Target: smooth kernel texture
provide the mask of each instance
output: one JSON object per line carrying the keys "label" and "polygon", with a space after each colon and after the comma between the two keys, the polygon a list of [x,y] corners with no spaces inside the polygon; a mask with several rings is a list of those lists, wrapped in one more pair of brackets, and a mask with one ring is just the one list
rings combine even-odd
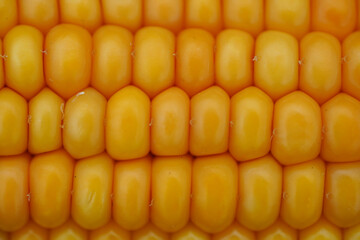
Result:
{"label": "smooth kernel texture", "polygon": [[221,29],[222,25],[221,6],[221,0],[185,0],[185,28],[201,28],[210,32],[213,34],[217,34]]}
{"label": "smooth kernel texture", "polygon": [[93,36],[93,49],[94,49],[91,85],[107,98],[109,98],[117,91],[130,83],[132,75],[132,63],[131,54],[133,42],[133,36],[127,29],[116,26],[107,25],[98,29]]}
{"label": "smooth kernel texture", "polygon": [[104,16],[104,22],[107,24],[111,24],[118,25],[125,28],[130,30],[130,31],[134,32],[141,27],[143,21],[142,16],[143,12],[142,5],[143,7],[142,0],[101,0],[102,5],[102,9]]}
{"label": "smooth kernel texture", "polygon": [[11,0],[4,0],[0,1],[0,38],[3,38],[10,29],[15,26],[18,22],[18,20],[17,1]]}
{"label": "smooth kernel texture", "polygon": [[270,97],[256,87],[249,87],[237,93],[231,98],[230,115],[230,127],[229,150],[232,155],[236,160],[245,161],[261,157],[265,155],[269,152],[271,144],[271,134],[273,114],[273,103]]}
{"label": "smooth kernel texture", "polygon": [[6,75],[5,81],[7,86],[15,90],[27,99],[29,99],[38,93],[44,86],[43,59],[42,51],[43,47],[43,35],[39,30],[33,27],[24,25],[18,25],[10,30],[6,35],[4,39],[4,54],[7,56],[4,62]]}
{"label": "smooth kernel texture", "polygon": [[30,159],[30,155],[25,154],[9,157],[0,157],[0,230],[6,231],[8,232],[17,230],[24,226],[28,221],[29,217],[29,206],[27,196],[29,192],[29,188],[28,171]]}
{"label": "smooth kernel texture", "polygon": [[356,10],[357,0],[311,0],[311,29],[316,31],[320,31],[329,33],[342,40],[355,29],[356,25]]}
{"label": "smooth kernel texture", "polygon": [[275,158],[282,164],[287,165],[294,164],[314,159],[319,155],[321,148],[321,137],[322,125],[320,108],[316,101],[304,93],[299,91],[295,91],[285,96],[277,101],[274,108],[273,131],[274,131],[271,148],[271,151]]}
{"label": "smooth kernel texture", "polygon": [[360,239],[360,224],[358,224],[353,227],[349,228],[343,230],[343,239],[346,240],[355,240]]}
{"label": "smooth kernel texture", "polygon": [[359,202],[360,196],[360,162],[356,162],[352,163],[332,163],[327,165],[326,174],[324,209],[324,214],[326,218],[337,226],[344,228],[355,226],[355,225],[360,223],[360,206]]}
{"label": "smooth kernel texture", "polygon": [[73,219],[82,227],[86,229],[95,229],[101,227],[109,221],[111,217],[111,210],[112,204],[111,197],[113,181],[113,160],[104,153],[96,156],[87,158],[77,161],[74,172],[74,177],[71,213]]}
{"label": "smooth kernel texture", "polygon": [[151,151],[154,155],[161,156],[185,155],[188,151],[189,127],[190,103],[188,95],[182,90],[176,87],[172,87],[158,94],[151,102],[151,131],[150,135],[151,139]]}
{"label": "smooth kernel texture", "polygon": [[255,37],[263,30],[264,26],[264,0],[223,0],[222,4],[223,10],[224,27],[229,28],[238,29],[249,33]]}
{"label": "smooth kernel texture", "polygon": [[51,229],[49,235],[49,240],[86,240],[88,239],[88,235],[87,231],[79,226],[71,219],[70,219],[65,223],[57,228]]}
{"label": "smooth kernel texture", "polygon": [[316,223],[305,229],[300,231],[299,234],[299,240],[315,240],[320,239],[333,240],[337,240],[342,239],[342,236],[341,229],[327,221],[325,218],[321,218]]}
{"label": "smooth kernel texture", "polygon": [[324,138],[322,142],[321,155],[324,160],[331,162],[339,162],[360,161],[360,101],[344,93],[340,93],[321,107],[322,114],[324,133]]}
{"label": "smooth kernel texture", "polygon": [[89,239],[92,240],[113,240],[117,239],[126,240],[130,240],[130,232],[127,231],[123,229],[112,220],[105,225],[91,232],[90,235]]}
{"label": "smooth kernel texture", "polygon": [[200,29],[185,29],[177,36],[176,55],[176,85],[192,96],[201,91],[213,85],[214,81],[214,37],[209,33]]}
{"label": "smooth kernel texture", "polygon": [[177,33],[182,29],[183,25],[184,1],[182,0],[145,0],[143,4],[144,4],[144,26],[157,26],[165,28],[175,33]]}
{"label": "smooth kernel texture", "polygon": [[[3,58],[4,57],[0,57],[0,89],[4,87],[5,81],[4,71],[3,62]],[[3,43],[1,39],[0,40],[0,55],[2,56],[3,54]]]}
{"label": "smooth kernel texture", "polygon": [[189,144],[189,149],[192,155],[199,156],[223,153],[227,150],[228,146],[230,103],[230,99],[226,92],[217,86],[213,86],[197,94],[191,99],[190,116],[191,120]]}
{"label": "smooth kernel texture", "polygon": [[62,134],[61,127],[63,115],[64,105],[64,101],[52,91],[48,88],[44,88],[40,93],[30,100],[29,105],[29,134],[28,151],[33,154],[37,154],[55,150],[62,146]]}
{"label": "smooth kernel texture", "polygon": [[78,26],[69,24],[60,24],[50,30],[46,37],[45,48],[46,53],[44,59],[45,67],[46,84],[58,94],[65,99],[67,99],[81,90],[87,87],[90,81],[91,71],[91,62],[92,40],[90,34],[84,29]]}
{"label": "smooth kernel texture", "polygon": [[19,23],[23,24],[30,25],[35,27],[45,34],[53,27],[58,24],[59,20],[59,16],[58,1],[56,0],[34,0],[30,1],[26,0],[18,0]]}
{"label": "smooth kernel texture", "polygon": [[151,187],[151,157],[148,156],[143,158],[134,160],[117,162],[114,169],[113,190],[113,218],[116,223],[126,230],[137,230],[144,226],[149,220],[150,191]]}
{"label": "smooth kernel texture", "polygon": [[[290,227],[282,221],[279,219],[269,227],[257,233],[257,236],[256,236],[258,240],[294,240],[298,239],[298,235],[296,230]],[[315,238],[311,240],[315,240],[318,238]]]}
{"label": "smooth kernel texture", "polygon": [[173,240],[210,240],[211,238],[209,234],[200,230],[200,229],[193,224],[194,223],[189,222],[185,227],[178,231],[172,234],[170,239]]}
{"label": "smooth kernel texture", "polygon": [[283,168],[283,197],[281,205],[281,216],[284,221],[292,227],[296,229],[302,229],[308,227],[316,222],[321,217],[323,206],[324,185],[325,177],[325,164],[319,157],[318,159],[291,166],[287,166]]}
{"label": "smooth kernel texture", "polygon": [[256,41],[255,47],[254,68],[254,84],[265,92],[274,100],[275,100],[297,89],[298,83],[298,44],[296,38],[286,33],[275,31],[266,31],[259,35]]}
{"label": "smooth kernel texture", "polygon": [[150,101],[147,95],[139,89],[133,86],[127,86],[113,95],[108,102],[106,113],[106,149],[111,157],[117,160],[125,160],[143,157],[150,151],[150,131],[149,127],[150,119]]}
{"label": "smooth kernel texture", "polygon": [[30,208],[31,216],[34,221],[42,227],[47,228],[52,228],[57,227],[66,222],[70,215],[70,208],[72,184],[73,180],[74,160],[69,155],[69,154],[62,150],[36,155],[32,160],[30,164],[29,174],[30,190],[31,195]]}
{"label": "smooth kernel texture", "polygon": [[300,69],[299,88],[310,96],[320,104],[322,104],[338,93],[341,87],[341,47],[339,41],[334,36],[320,32],[313,32],[308,34],[300,41]]}
{"label": "smooth kernel texture", "polygon": [[266,29],[275,30],[286,32],[294,36],[299,39],[303,36],[309,31],[310,27],[310,0],[294,0],[290,1],[286,0],[265,0],[265,21]]}
{"label": "smooth kernel texture", "polygon": [[93,32],[102,24],[101,7],[100,0],[59,0],[59,4],[61,17],[61,23],[67,23],[76,24],[81,26],[85,28],[91,32]]}
{"label": "smooth kernel texture", "polygon": [[155,157],[152,163],[152,183],[151,190],[152,194],[151,219],[152,223],[165,232],[174,232],[179,230],[185,226],[189,219],[190,205],[191,182],[192,160],[192,156],[177,156],[175,157]]}
{"label": "smooth kernel texture", "polygon": [[[342,67],[342,90],[348,94],[360,100],[360,31],[350,34],[343,42],[342,45],[342,56],[344,60]],[[360,2],[359,5],[360,7]]]}
{"label": "smooth kernel texture", "polygon": [[12,155],[21,154],[27,149],[28,127],[27,121],[28,119],[28,108],[27,103],[23,97],[12,90],[8,88],[3,88],[0,92],[0,156]]}
{"label": "smooth kernel texture", "polygon": [[166,29],[158,27],[146,27],[141,29],[136,33],[134,42],[135,42],[134,50],[135,54],[133,62],[134,63],[133,78],[133,84],[141,89],[151,98],[155,96],[160,92],[168,88],[174,84],[175,78],[175,59],[174,55],[175,49],[175,37],[173,33]]}
{"label": "smooth kernel texture", "polygon": [[132,235],[132,239],[135,240],[168,240],[169,238],[169,234],[160,230],[156,226],[151,223],[148,223],[147,225],[140,229],[133,232]]}
{"label": "smooth kernel texture", "polygon": [[103,152],[105,147],[105,130],[104,121],[106,109],[106,98],[103,96],[93,88],[88,88],[83,91],[76,94],[67,101],[65,107],[63,125],[64,125],[63,132],[63,145],[67,152],[73,157],[77,159],[92,156]]}
{"label": "smooth kernel texture", "polygon": [[48,230],[44,228],[41,227],[32,221],[31,220],[21,229],[11,233],[11,240],[47,240],[48,238]]}
{"label": "smooth kernel texture", "polygon": [[227,227],[233,222],[235,217],[238,188],[238,177],[237,164],[231,156],[227,154],[223,154],[206,157],[201,157],[196,159],[193,164],[192,183],[191,221],[202,230],[208,233],[217,233],[224,230]]}
{"label": "smooth kernel texture", "polygon": [[227,228],[223,231],[219,233],[213,235],[213,240],[255,240],[255,233],[247,229],[235,222],[232,224]]}
{"label": "smooth kernel texture", "polygon": [[242,31],[229,29],[221,32],[216,39],[215,62],[215,79],[216,84],[223,88],[229,95],[233,95],[244,88],[250,86],[252,83],[253,63],[251,59],[253,58],[254,38],[249,34]]}
{"label": "smooth kernel texture", "polygon": [[274,158],[268,155],[256,160],[243,163],[240,164],[238,169],[239,183],[239,197],[237,211],[237,221],[248,229],[256,231],[265,229],[275,222],[279,214],[281,200],[282,182],[282,171],[281,167]]}

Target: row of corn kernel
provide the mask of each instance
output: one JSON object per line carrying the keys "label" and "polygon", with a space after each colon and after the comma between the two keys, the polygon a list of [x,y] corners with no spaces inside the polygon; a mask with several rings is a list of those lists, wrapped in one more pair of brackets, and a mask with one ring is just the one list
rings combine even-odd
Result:
{"label": "row of corn kernel", "polygon": [[264,156],[269,152],[283,165],[290,165],[314,159],[319,155],[327,162],[348,162],[360,160],[360,101],[344,93],[338,94],[320,107],[311,97],[300,91],[291,92],[273,103],[270,97],[258,88],[251,86],[240,91],[230,98],[220,87],[214,86],[202,91],[191,98],[180,88],[172,87],[163,91],[150,101],[147,95],[135,86],[127,86],[115,93],[108,101],[93,88],[87,88],[71,97],[65,102],[50,89],[45,88],[27,103],[24,98],[9,88],[0,89],[0,156],[15,155],[20,154],[27,150],[33,154],[51,151],[64,147],[74,159],[78,159],[96,155],[106,150],[111,157],[117,160],[127,160],[143,157],[150,152],[157,156],[174,156],[189,153],[195,156],[202,156],[230,152],[237,161],[245,161]]}
{"label": "row of corn kernel", "polygon": [[304,91],[321,104],[328,100],[341,90],[360,100],[360,86],[358,82],[360,59],[360,32],[352,33],[342,44],[334,37],[326,33],[314,32],[307,34],[300,43],[292,36],[283,32],[267,31],[259,35],[256,41],[247,33],[236,30],[224,30],[215,38],[206,31],[199,29],[188,29],[181,32],[176,39],[173,33],[165,29],[157,27],[147,27],[140,30],[134,36],[124,28],[113,26],[104,26],[95,32],[93,37],[84,29],[75,25],[57,25],[50,31],[45,39],[39,30],[29,26],[18,26],[9,31],[3,40],[2,53],[0,60],[0,88],[5,84],[19,93],[27,99],[33,98],[46,84],[62,97],[66,99],[90,85],[91,85],[107,98],[123,87],[131,83],[142,89],[151,98],[170,86],[177,85],[191,96],[216,83],[231,95],[252,84],[262,89],[274,100],[297,89]]}
{"label": "row of corn kernel", "polygon": [[256,231],[265,229],[275,222],[279,215],[290,226],[297,229],[304,229],[315,223],[323,214],[331,222],[340,227],[352,227],[360,223],[360,207],[358,203],[360,196],[360,161],[349,163],[324,163],[320,158],[307,162],[282,168],[272,156],[268,155],[258,159],[238,164],[229,154],[215,155],[197,158],[193,160],[191,156],[157,157],[153,159],[149,156],[135,160],[115,162],[105,153],[80,160],[75,162],[64,150],[35,155],[30,162],[30,156],[26,154],[0,158],[0,230],[9,231],[18,230],[28,222],[29,216],[38,224],[47,228],[55,228],[66,222],[70,215],[84,229],[96,229],[106,224],[111,218],[125,230],[138,230],[151,219],[152,223],[166,232],[175,232],[185,226],[189,219],[202,230],[209,233],[218,233],[227,228],[235,219],[246,228]]}
{"label": "row of corn kernel", "polygon": [[168,29],[176,33],[184,28],[199,27],[216,34],[223,28],[232,28],[247,31],[255,36],[264,30],[278,30],[290,33],[299,39],[311,30],[328,32],[342,40],[355,29],[357,24],[360,29],[359,0],[291,0],[197,0],[138,0],[126,1],[104,0],[0,0],[0,37],[4,36],[7,31],[18,23],[35,26],[45,33],[52,27],[59,23],[71,23],[80,25],[93,32],[104,23],[120,25],[134,32],[143,26],[160,26]]}
{"label": "row of corn kernel", "polygon": [[[39,240],[62,240],[67,239],[88,240],[106,240],[115,239],[128,240],[132,239],[137,240],[151,239],[164,240],[187,240],[191,239],[196,240],[256,240],[270,240],[279,239],[294,240],[298,239],[303,240],[319,239],[340,240],[358,240],[360,233],[360,225],[345,229],[343,231],[322,218],[318,222],[307,228],[298,232],[287,225],[280,220],[278,220],[267,229],[255,233],[247,229],[236,223],[232,224],[222,232],[211,235],[202,231],[190,222],[182,229],[174,233],[168,234],[162,231],[152,224],[148,224],[141,229],[133,232],[129,232],[118,226],[115,222],[111,221],[99,229],[88,232],[80,227],[74,221],[69,220],[61,226],[50,231],[43,228],[31,221],[21,229],[11,234],[11,240],[19,240],[33,238]],[[8,240],[10,239],[8,234],[0,232],[0,240]]]}

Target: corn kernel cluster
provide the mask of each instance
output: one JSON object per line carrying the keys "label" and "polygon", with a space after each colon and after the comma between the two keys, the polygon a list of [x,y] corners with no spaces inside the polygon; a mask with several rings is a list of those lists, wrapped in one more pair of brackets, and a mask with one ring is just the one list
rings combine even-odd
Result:
{"label": "corn kernel cluster", "polygon": [[0,0],[0,240],[125,239],[205,239],[223,240],[328,239],[360,240],[360,30],[360,0]]}

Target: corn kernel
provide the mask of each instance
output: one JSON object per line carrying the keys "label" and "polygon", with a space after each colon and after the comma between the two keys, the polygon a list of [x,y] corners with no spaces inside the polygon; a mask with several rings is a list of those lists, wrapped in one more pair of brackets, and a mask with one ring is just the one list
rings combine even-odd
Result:
{"label": "corn kernel", "polygon": [[49,236],[49,240],[86,240],[88,239],[88,235],[87,231],[79,226],[71,219],[69,219],[66,223],[57,228],[51,229]]}
{"label": "corn kernel", "polygon": [[11,0],[4,0],[0,1],[0,38],[3,38],[10,29],[15,26],[18,22],[18,20],[17,1]]}
{"label": "corn kernel", "polygon": [[149,223],[144,227],[134,232],[133,231],[132,238],[134,240],[167,240],[169,239],[169,235],[159,229],[151,223]]}
{"label": "corn kernel", "polygon": [[256,160],[243,163],[240,164],[238,169],[239,183],[239,196],[237,212],[237,221],[241,224],[250,229],[256,231],[265,229],[275,222],[279,214],[281,200],[282,180],[282,170],[280,165],[269,155]]}
{"label": "corn kernel", "polygon": [[235,222],[228,227],[228,228],[221,232],[213,235],[213,240],[255,240],[255,234],[251,231]]}
{"label": "corn kernel", "polygon": [[298,239],[298,235],[296,230],[290,227],[282,221],[279,218],[276,222],[266,229],[261,231],[257,233],[257,239],[260,240],[294,240]]}
{"label": "corn kernel", "polygon": [[180,230],[176,232],[171,235],[171,240],[211,240],[210,235],[205,232],[202,231],[193,224],[194,223],[189,222],[185,227]]}
{"label": "corn kernel", "polygon": [[29,221],[23,228],[12,233],[11,234],[11,239],[14,240],[47,240],[48,238],[48,230],[41,227],[32,221]]}
{"label": "corn kernel", "polygon": [[316,223],[305,229],[300,231],[299,236],[299,240],[315,240],[319,239],[334,240],[338,240],[342,239],[342,234],[340,229],[323,218],[322,218]]}
{"label": "corn kernel", "polygon": [[130,240],[130,232],[127,231],[118,226],[112,219],[110,222],[100,228],[95,230],[90,233],[90,240],[113,240],[117,239],[126,240]]}
{"label": "corn kernel", "polygon": [[105,153],[92,157],[83,159],[78,161],[75,166],[71,212],[73,219],[82,227],[86,229],[95,229],[101,227],[109,221],[111,217],[111,198],[113,179],[113,160],[108,157]]}
{"label": "corn kernel", "polygon": [[356,240],[360,239],[360,224],[356,225],[355,226],[350,228],[344,229],[343,235],[343,239],[346,240]]}
{"label": "corn kernel", "polygon": [[236,160],[245,161],[261,157],[265,155],[269,152],[271,144],[271,133],[273,113],[273,103],[270,97],[259,89],[254,87],[249,87],[239,92],[232,97],[231,100],[230,115],[231,123],[229,143],[229,151]]}
{"label": "corn kernel", "polygon": [[244,88],[250,86],[252,83],[253,64],[251,60],[253,57],[254,39],[248,33],[236,30],[229,29],[221,32],[216,39],[215,65],[216,83],[226,91],[229,95],[233,95]]}
{"label": "corn kernel", "polygon": [[151,179],[151,157],[145,157],[145,158],[128,161],[117,162],[114,169],[113,192],[113,218],[118,225],[127,230],[137,230],[143,227],[148,222],[149,218],[150,193],[151,185],[150,179]]}

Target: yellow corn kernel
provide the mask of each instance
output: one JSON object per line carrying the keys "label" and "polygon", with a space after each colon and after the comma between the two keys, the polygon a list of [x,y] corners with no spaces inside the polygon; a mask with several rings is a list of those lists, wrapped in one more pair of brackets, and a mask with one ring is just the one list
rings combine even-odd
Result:
{"label": "yellow corn kernel", "polygon": [[130,31],[134,32],[140,28],[142,24],[142,16],[143,12],[142,5],[143,0],[101,0],[102,4],[102,9],[104,17],[104,22],[107,24],[111,24],[118,25],[130,30]]}
{"label": "yellow corn kernel", "polygon": [[322,104],[339,92],[341,85],[341,49],[340,42],[334,37],[328,34],[319,32],[313,32],[308,34],[301,40],[300,47],[300,73],[299,88],[310,96],[320,104]]}
{"label": "yellow corn kernel", "polygon": [[250,86],[252,82],[253,63],[252,63],[254,43],[252,36],[245,32],[230,29],[222,31],[217,37],[216,40],[215,65],[216,83],[226,91],[229,95],[233,95],[244,88]]}
{"label": "yellow corn kernel", "polygon": [[69,24],[60,24],[50,30],[46,37],[45,48],[46,53],[44,58],[45,68],[46,84],[63,98],[67,99],[89,85],[91,69],[91,60],[92,40],[90,34],[84,29],[78,26]]}
{"label": "yellow corn kernel", "polygon": [[76,163],[74,173],[74,179],[71,212],[73,219],[82,227],[86,229],[95,229],[101,227],[109,221],[111,217],[111,199],[113,180],[113,160],[108,157],[105,153],[96,156],[80,160]]}
{"label": "yellow corn kernel", "polygon": [[356,25],[356,10],[357,0],[312,0],[311,3],[311,28],[316,31],[320,31],[329,33],[342,40],[355,29]]}
{"label": "yellow corn kernel", "polygon": [[265,92],[274,100],[275,100],[297,89],[298,83],[298,44],[296,38],[286,33],[275,31],[266,31],[259,35],[256,41],[254,63],[254,84]]}
{"label": "yellow corn kernel", "polygon": [[135,36],[135,45],[134,50],[135,54],[134,59],[133,82],[134,85],[140,87],[151,99],[160,92],[173,85],[175,80],[175,59],[174,55],[175,49],[175,37],[173,33],[166,29],[158,27],[145,27],[138,31]]}
{"label": "yellow corn kernel", "polygon": [[30,190],[31,196],[30,207],[31,217],[36,223],[45,228],[55,228],[66,222],[70,215],[71,190],[72,188],[73,176],[74,162],[66,152],[62,150],[36,155],[32,160],[30,164],[29,174]]}
{"label": "yellow corn kernel", "polygon": [[57,228],[51,229],[50,232],[49,236],[49,240],[86,240],[88,239],[88,235],[87,231],[79,226],[71,219],[69,219],[66,223]]}
{"label": "yellow corn kernel", "polygon": [[105,132],[104,121],[106,109],[106,98],[103,96],[93,88],[88,88],[83,91],[76,94],[67,101],[65,107],[63,125],[63,145],[67,152],[73,157],[78,159],[95,155],[104,151],[105,145]]}
{"label": "yellow corn kernel", "polygon": [[[342,44],[342,56],[344,60],[342,67],[342,90],[347,93],[360,100],[360,83],[359,79],[360,73],[360,31],[353,33],[346,38]],[[359,5],[360,7],[360,2]]]}
{"label": "yellow corn kernel", "polygon": [[211,239],[209,234],[205,232],[202,231],[189,221],[187,225],[185,227],[178,231],[172,234],[170,239],[173,240],[209,240]]}
{"label": "yellow corn kernel", "polygon": [[0,40],[0,89],[4,87],[5,81],[4,71],[3,62],[3,43],[1,39]]}
{"label": "yellow corn kernel", "polygon": [[116,223],[126,230],[137,230],[144,226],[148,222],[149,218],[150,193],[151,183],[150,181],[151,177],[151,157],[147,157],[134,160],[117,162],[114,169],[113,192],[113,218]]}
{"label": "yellow corn kernel", "polygon": [[14,155],[23,153],[27,147],[27,135],[28,129],[27,118],[28,110],[27,103],[24,98],[15,92],[8,88],[3,88],[0,92],[0,156],[9,155]]}
{"label": "yellow corn kernel", "polygon": [[11,0],[4,0],[0,1],[0,38],[3,38],[10,29],[15,26],[18,22],[18,20],[17,1]]}
{"label": "yellow corn kernel", "polygon": [[254,232],[251,231],[235,222],[223,231],[217,234],[214,234],[212,239],[215,240],[255,240],[255,236]]}
{"label": "yellow corn kernel", "polygon": [[266,229],[261,231],[257,233],[257,239],[260,240],[294,240],[298,239],[298,235],[296,230],[290,227],[282,221],[279,218],[276,222]]}
{"label": "yellow corn kernel", "polygon": [[188,151],[189,126],[190,102],[189,98],[185,92],[179,88],[173,87],[162,92],[153,99],[151,103],[151,135],[150,133],[151,141],[151,152],[155,155],[162,156],[185,155]]}
{"label": "yellow corn kernel", "polygon": [[129,84],[131,80],[132,64],[131,55],[133,40],[133,36],[127,29],[116,26],[107,25],[98,29],[93,36],[93,44],[94,52],[91,85],[107,98],[110,98],[116,91]]}
{"label": "yellow corn kernel", "polygon": [[356,240],[360,239],[360,224],[356,225],[350,228],[344,229],[343,234],[343,239],[346,240]]}
{"label": "yellow corn kernel", "polygon": [[324,137],[322,142],[321,155],[324,160],[331,162],[339,162],[360,161],[360,155],[360,101],[344,93],[340,93],[321,107],[322,113]]}
{"label": "yellow corn kernel", "polygon": [[321,147],[321,134],[322,128],[321,113],[320,108],[316,101],[304,93],[299,91],[295,91],[278,100],[275,104],[274,110],[273,129],[274,133],[272,141],[271,151],[274,156],[281,164],[288,165],[307,161],[313,159],[319,155]]}
{"label": "yellow corn kernel", "polygon": [[44,228],[41,227],[32,221],[30,221],[21,229],[11,233],[11,240],[47,240],[48,238],[48,230]]}
{"label": "yellow corn kernel", "polygon": [[303,36],[309,31],[310,25],[310,0],[294,0],[290,1],[284,0],[266,0],[265,7],[265,22],[266,28],[272,30],[276,30],[286,32],[293,35],[299,39]]}
{"label": "yellow corn kernel", "polygon": [[28,171],[30,159],[30,155],[24,154],[10,157],[0,157],[0,226],[0,230],[7,231],[14,231],[19,229],[27,223],[29,218],[29,209],[28,198],[29,188]]}
{"label": "yellow corn kernel", "polygon": [[299,236],[299,240],[320,240],[324,239],[329,240],[338,240],[342,239],[342,234],[340,229],[323,218],[320,218],[318,222],[314,224],[313,224],[309,227],[305,229],[300,231]]}
{"label": "yellow corn kernel", "polygon": [[186,29],[179,34],[177,38],[176,69],[176,84],[191,96],[213,85],[214,81],[214,38],[206,31],[199,29]]}
{"label": "yellow corn kernel", "polygon": [[264,0],[223,0],[222,6],[223,8],[223,12],[224,24],[225,28],[232,28],[242,30],[250,33],[255,37],[263,30],[264,24]]}
{"label": "yellow corn kernel", "polygon": [[356,224],[360,224],[360,207],[359,203],[360,195],[360,161],[352,163],[332,163],[327,165],[326,174],[325,194],[324,205],[324,214],[327,219],[338,226],[345,228],[355,226]]}
{"label": "yellow corn kernel", "polygon": [[191,156],[177,156],[175,157],[158,157],[153,160],[152,165],[152,184],[151,189],[152,197],[151,214],[150,214],[152,223],[165,232],[174,232],[179,230],[185,226],[189,219],[190,204],[191,182],[192,160]]}
{"label": "yellow corn kernel", "polygon": [[298,229],[302,229],[308,227],[316,222],[321,217],[323,206],[324,183],[325,179],[325,164],[320,158],[300,164],[284,167],[283,172],[283,197],[281,207],[281,216],[284,221],[292,227]]}
{"label": "yellow corn kernel", "polygon": [[28,121],[29,125],[29,134],[28,151],[33,154],[37,154],[55,150],[60,148],[62,145],[62,136],[61,127],[63,115],[64,105],[64,101],[58,96],[48,88],[43,88],[43,90],[33,98],[31,100],[29,103],[29,117]]}
{"label": "yellow corn kernel", "polygon": [[230,109],[230,99],[226,92],[217,86],[213,86],[195,95],[191,100],[191,105],[190,109],[191,121],[189,144],[190,151],[193,155],[198,156],[217,154],[226,152],[228,148],[229,125]]}
{"label": "yellow corn kernel", "polygon": [[53,27],[58,24],[59,20],[59,15],[58,4],[57,0],[34,0],[30,1],[26,0],[18,0],[19,23],[23,24],[30,25],[35,27],[45,34]]}
{"label": "yellow corn kernel", "polygon": [[237,218],[238,222],[248,228],[248,229],[257,231],[265,229],[275,222],[279,214],[281,200],[282,182],[282,170],[280,165],[269,155],[266,156],[253,161],[242,163],[239,166],[238,174],[239,178],[239,196],[237,212]]}
{"label": "yellow corn kernel", "polygon": [[101,10],[100,0],[59,0],[59,4],[61,17],[61,23],[70,23],[79,25],[85,28],[91,32],[93,32],[100,26],[102,21]]}
{"label": "yellow corn kernel", "polygon": [[43,36],[41,32],[34,27],[23,25],[18,25],[9,31],[4,38],[4,54],[7,56],[4,62],[5,66],[6,77],[5,81],[7,86],[15,90],[27,99],[29,99],[38,93],[44,86],[43,59],[42,51],[43,45]]}
{"label": "yellow corn kernel", "polygon": [[273,112],[273,103],[270,97],[256,87],[249,87],[237,93],[231,98],[230,117],[231,123],[230,127],[229,150],[233,157],[237,160],[244,161],[261,157],[265,155],[269,152],[271,144],[271,135]]}
{"label": "yellow corn kernel", "polygon": [[130,240],[130,232],[127,231],[118,226],[112,219],[110,222],[103,226],[98,229],[95,230],[90,233],[90,240],[113,240],[117,239],[126,240]]}
{"label": "yellow corn kernel", "polygon": [[192,185],[191,220],[196,225],[202,230],[208,233],[217,233],[222,231],[230,225],[234,220],[235,216],[238,188],[238,177],[237,164],[231,156],[226,154],[197,158],[194,162],[193,166]]}
{"label": "yellow corn kernel", "polygon": [[148,154],[150,147],[150,131],[149,127],[150,119],[150,100],[146,94],[134,86],[127,86],[116,93],[109,99],[107,107],[106,118],[106,147],[107,151],[111,157],[118,160],[133,159],[143,157]]}
{"label": "yellow corn kernel", "polygon": [[168,233],[162,231],[155,226],[151,223],[149,223],[141,229],[137,230],[132,233],[132,239],[135,240],[168,240],[169,238],[169,237]]}
{"label": "yellow corn kernel", "polygon": [[194,27],[197,28],[201,28],[210,32],[213,34],[217,34],[221,30],[222,26],[221,0],[185,0],[185,28],[190,28]]}
{"label": "yellow corn kernel", "polygon": [[183,21],[184,1],[182,0],[144,0],[144,24],[147,26],[158,26],[166,28],[175,33],[178,33],[182,29],[183,25]]}

